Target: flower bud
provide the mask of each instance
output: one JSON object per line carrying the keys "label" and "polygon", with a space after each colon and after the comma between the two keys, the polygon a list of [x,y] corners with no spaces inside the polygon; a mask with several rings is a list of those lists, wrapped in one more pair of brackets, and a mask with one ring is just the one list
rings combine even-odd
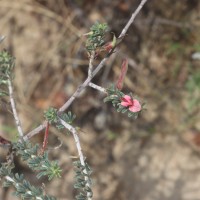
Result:
{"label": "flower bud", "polygon": [[104,47],[107,52],[111,52],[109,51],[112,50],[116,45],[117,40],[115,36],[114,34],[112,42],[108,42],[108,43],[104,45]]}
{"label": "flower bud", "polygon": [[119,90],[122,90],[124,82],[125,77],[128,69],[128,60],[126,59],[124,59],[122,63],[120,75],[119,76],[116,84],[116,88]]}

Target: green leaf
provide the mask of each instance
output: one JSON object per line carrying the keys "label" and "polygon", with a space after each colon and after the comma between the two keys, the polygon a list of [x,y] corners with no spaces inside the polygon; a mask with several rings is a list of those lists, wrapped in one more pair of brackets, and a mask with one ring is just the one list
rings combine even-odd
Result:
{"label": "green leaf", "polygon": [[59,122],[57,115],[57,109],[51,107],[46,111],[45,110],[44,115],[46,119],[50,124],[57,123]]}
{"label": "green leaf", "polygon": [[86,42],[86,48],[88,51],[89,52],[94,51],[98,48],[102,47],[105,42],[104,43],[104,38],[107,31],[107,24],[101,24],[98,22],[97,22],[89,29],[91,30],[89,34],[88,33],[88,38]]}
{"label": "green leaf", "polygon": [[110,97],[108,96],[109,97],[105,97],[103,101],[105,102],[103,103],[109,102],[107,101],[111,101]]}
{"label": "green leaf", "polygon": [[8,93],[4,91],[0,91],[0,97],[6,96],[10,96],[9,95]]}
{"label": "green leaf", "polygon": [[128,111],[128,110],[129,109],[125,108],[120,111],[123,113],[124,113]]}

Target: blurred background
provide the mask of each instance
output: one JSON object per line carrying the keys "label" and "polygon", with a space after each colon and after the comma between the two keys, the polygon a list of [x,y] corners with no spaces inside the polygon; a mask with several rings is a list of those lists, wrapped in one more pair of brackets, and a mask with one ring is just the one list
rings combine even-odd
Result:
{"label": "blurred background", "polygon": [[[129,58],[129,67],[123,90],[125,93],[131,91],[139,96],[146,104],[147,110],[142,113],[137,120],[133,120],[115,111],[110,104],[104,104],[102,100],[105,96],[94,90],[89,88],[74,102],[70,109],[76,116],[75,125],[80,128],[80,137],[84,154],[93,171],[92,175],[94,200],[179,200],[200,200],[200,194],[200,96],[200,2],[196,0],[185,0],[179,1],[165,0],[161,1],[149,0],[144,7],[129,30],[126,37],[119,47],[93,82],[103,87],[107,87],[117,80],[123,58]],[[113,32],[117,37],[129,19],[132,12],[136,9],[140,2],[139,0],[119,0],[115,1],[99,0],[22,0],[18,1],[8,0],[0,0],[0,34],[7,37],[0,46],[1,50],[6,49],[16,58],[15,77],[14,82],[17,107],[22,123],[23,128],[26,133],[41,124],[44,119],[43,112],[50,106],[58,108],[68,99],[87,76],[88,64],[88,57],[85,47],[86,38],[83,36],[95,22],[108,23],[111,38]],[[50,183],[45,180],[38,181],[26,165],[16,158],[16,171],[24,173],[27,179],[38,186],[45,182],[47,194],[55,195],[58,199],[75,199],[73,162],[72,156],[78,156],[72,136],[51,127],[48,146],[51,159],[58,160],[63,170],[61,179],[54,180]],[[13,118],[8,105],[1,98],[0,117],[0,136],[11,139],[15,138],[16,130]],[[0,200],[15,200],[12,194],[12,189],[4,190],[0,184]],[[43,132],[30,140],[42,144],[43,138]],[[5,158],[6,150],[1,148],[0,153],[1,163]],[[101,56],[95,61],[97,65],[102,58]],[[62,145],[55,149],[59,145],[62,140]]]}

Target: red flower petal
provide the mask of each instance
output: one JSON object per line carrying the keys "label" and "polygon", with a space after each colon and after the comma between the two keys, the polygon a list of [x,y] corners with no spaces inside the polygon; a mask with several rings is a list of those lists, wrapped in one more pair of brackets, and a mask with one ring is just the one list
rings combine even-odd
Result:
{"label": "red flower petal", "polygon": [[127,107],[128,106],[132,106],[133,104],[133,102],[130,96],[129,95],[125,95],[122,99],[121,105]]}
{"label": "red flower petal", "polygon": [[141,109],[141,105],[139,101],[135,99],[133,101],[133,105],[129,107],[129,110],[132,112],[139,112]]}

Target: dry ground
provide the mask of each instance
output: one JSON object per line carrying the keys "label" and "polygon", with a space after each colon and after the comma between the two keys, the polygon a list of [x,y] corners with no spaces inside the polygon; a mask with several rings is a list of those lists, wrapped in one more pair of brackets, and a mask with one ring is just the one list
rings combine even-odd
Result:
{"label": "dry ground", "polygon": [[[186,83],[192,74],[199,72],[200,61],[191,59],[192,54],[200,49],[200,4],[199,0],[167,1],[149,0],[134,24],[130,29],[123,43],[117,51],[111,58],[95,82],[102,86],[106,87],[117,78],[123,57],[129,57],[129,72],[125,81],[124,91],[132,91],[146,101],[147,110],[135,121],[117,113],[109,106],[104,104],[102,100],[104,96],[91,89],[87,90],[73,105],[70,109],[78,116],[76,123],[82,130],[80,134],[84,152],[93,170],[93,185],[94,199],[99,200],[196,200],[200,199],[200,172],[199,147],[200,141],[199,104],[192,109],[188,106],[192,98],[185,87]],[[43,111],[50,106],[59,107],[66,101],[87,74],[88,59],[84,46],[85,39],[82,35],[87,32],[94,21],[107,22],[111,31],[118,35],[140,1],[133,0],[123,1],[89,0],[75,1],[65,0],[51,1],[39,0],[24,0],[18,1],[0,0],[0,35],[6,35],[6,39],[1,45],[1,49],[6,48],[16,57],[15,80],[15,95],[17,106],[24,129],[27,132],[41,123],[43,119]],[[46,184],[46,190],[60,199],[74,199],[72,157],[77,155],[72,138],[52,128],[48,146],[54,147],[59,144],[59,137],[63,142],[62,147],[50,152],[51,158],[59,160],[63,170],[62,178]],[[7,109],[1,109],[0,118],[1,134],[12,136],[15,132],[12,116],[6,113]],[[38,184],[33,175],[19,160],[17,170],[23,171],[30,180]],[[32,140],[42,143],[42,134]],[[9,190],[7,200],[15,199]],[[4,150],[0,149],[2,155]]]}

